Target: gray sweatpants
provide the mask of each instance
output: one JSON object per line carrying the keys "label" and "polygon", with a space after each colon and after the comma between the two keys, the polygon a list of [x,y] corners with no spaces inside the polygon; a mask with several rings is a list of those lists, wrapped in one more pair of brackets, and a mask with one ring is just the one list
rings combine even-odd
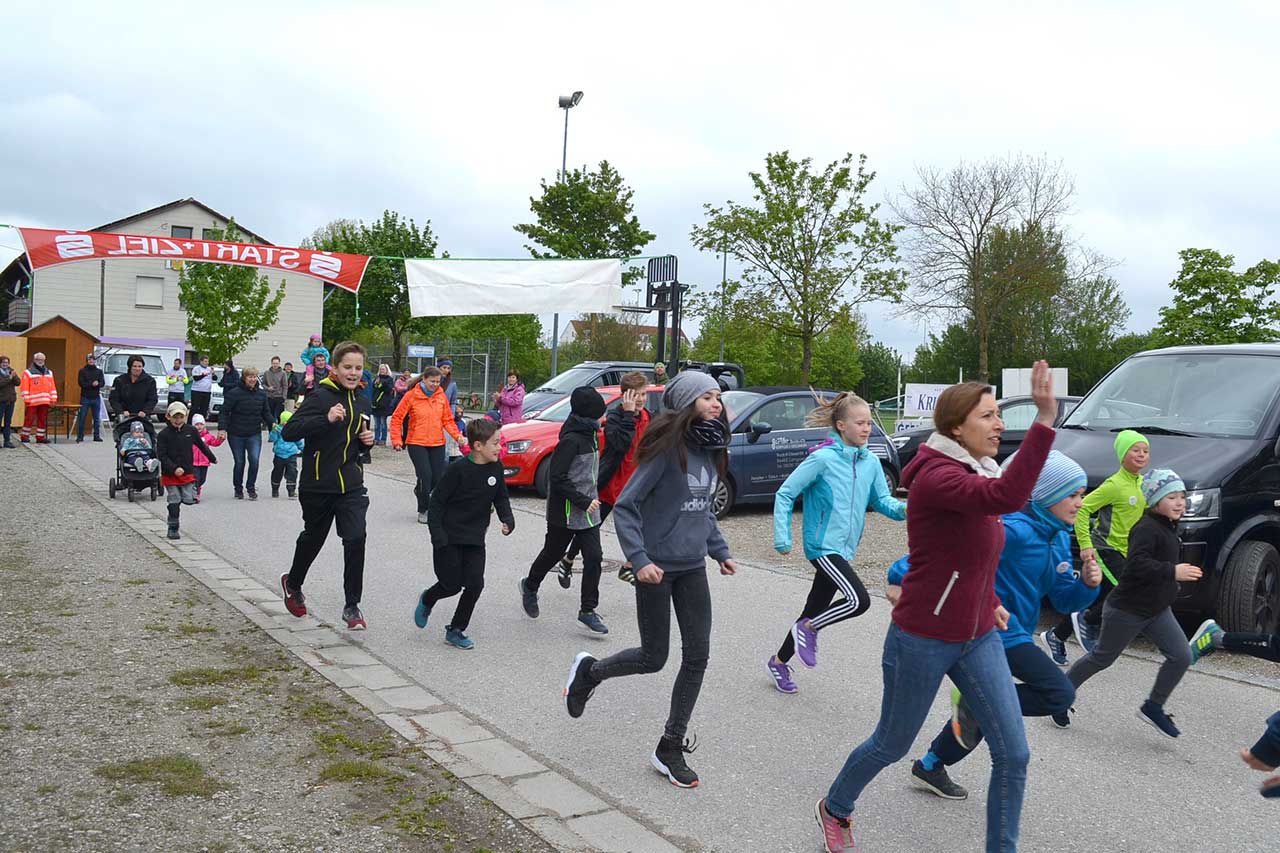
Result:
{"label": "gray sweatpants", "polygon": [[1101,633],[1092,653],[1078,660],[1067,673],[1068,680],[1077,688],[1090,678],[1110,666],[1140,633],[1159,648],[1165,659],[1158,672],[1150,697],[1153,703],[1163,706],[1191,664],[1191,657],[1187,639],[1169,607],[1152,617],[1144,617],[1114,607],[1109,598],[1103,606]]}

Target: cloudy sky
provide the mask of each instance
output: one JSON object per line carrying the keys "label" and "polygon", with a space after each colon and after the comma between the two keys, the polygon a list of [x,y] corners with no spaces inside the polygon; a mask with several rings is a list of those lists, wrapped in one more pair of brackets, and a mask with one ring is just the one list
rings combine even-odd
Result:
{"label": "cloudy sky", "polygon": [[[704,203],[749,199],[748,171],[762,168],[765,153],[782,149],[826,163],[846,152],[865,153],[878,176],[872,194],[885,199],[913,180],[913,169],[1021,152],[1059,158],[1076,177],[1075,235],[1119,263],[1113,272],[1133,309],[1132,328],[1149,328],[1168,297],[1179,248],[1201,245],[1234,254],[1242,265],[1280,256],[1280,111],[1275,109],[1280,8],[1275,2],[852,3],[335,3],[102,4],[61,1],[56,14],[33,2],[0,11],[5,36],[0,72],[0,223],[85,229],[177,198],[195,196],[279,244],[294,244],[332,218],[375,218],[386,207],[432,224],[444,249],[459,257],[523,256],[522,241],[510,225],[529,219],[528,198],[560,165],[563,119],[555,98],[579,88],[586,96],[569,118],[569,165],[612,161],[633,188],[640,222],[658,235],[650,251],[676,253],[686,282],[717,287],[721,264],[687,242]],[[873,336],[910,354],[925,328],[874,305],[867,310]],[[0,229],[0,262],[7,262],[18,240]]]}

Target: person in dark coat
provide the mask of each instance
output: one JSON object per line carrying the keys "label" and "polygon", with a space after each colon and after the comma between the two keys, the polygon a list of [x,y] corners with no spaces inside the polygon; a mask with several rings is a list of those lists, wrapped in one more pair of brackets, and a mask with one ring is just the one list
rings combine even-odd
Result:
{"label": "person in dark coat", "polygon": [[109,397],[109,405],[120,421],[136,415],[148,420],[158,404],[158,393],[155,378],[145,372],[143,357],[132,354],[127,361],[128,368],[126,373],[118,375],[113,382]]}
{"label": "person in dark coat", "polygon": [[274,421],[265,391],[258,385],[259,375],[257,368],[245,367],[240,373],[240,382],[235,386],[227,389],[219,419],[219,434],[228,441],[233,457],[233,484],[235,499],[243,499],[246,491],[250,500],[257,500],[256,484],[262,443],[262,431],[271,429]]}
{"label": "person in dark coat", "polygon": [[394,411],[398,399],[395,387],[395,379],[391,374],[389,366],[384,363],[379,365],[378,373],[372,384],[372,397],[371,401],[374,424],[375,445],[385,446],[387,442],[389,418]]}
{"label": "person in dark coat", "polygon": [[105,376],[96,363],[96,356],[91,352],[86,359],[86,365],[78,372],[78,382],[81,392],[81,403],[77,418],[77,443],[83,442],[86,419],[92,414],[93,420],[93,441],[102,442],[99,415],[102,389],[105,384]]}
{"label": "person in dark coat", "polygon": [[3,429],[3,447],[9,449],[17,448],[11,441],[12,429],[12,420],[17,398],[17,391],[21,383],[21,374],[12,368],[10,358],[6,356],[0,356],[0,425]]}

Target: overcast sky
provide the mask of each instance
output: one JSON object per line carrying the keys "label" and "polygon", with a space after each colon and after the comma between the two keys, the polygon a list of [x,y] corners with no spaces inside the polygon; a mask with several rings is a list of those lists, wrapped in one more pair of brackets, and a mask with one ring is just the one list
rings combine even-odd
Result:
{"label": "overcast sky", "polygon": [[[569,116],[570,167],[610,160],[634,189],[638,217],[658,238],[648,251],[677,253],[683,281],[718,287],[720,262],[691,248],[687,237],[705,202],[749,201],[748,171],[761,169],[766,152],[784,149],[824,164],[848,151],[867,154],[878,199],[913,181],[913,169],[1018,152],[1062,158],[1078,185],[1071,227],[1079,240],[1119,261],[1113,272],[1133,310],[1132,328],[1149,329],[1168,296],[1181,247],[1211,247],[1235,255],[1241,266],[1280,256],[1280,111],[1276,107],[1280,6],[1273,2],[867,3],[333,3],[102,4],[61,1],[56,10],[30,2],[0,12],[6,37],[0,72],[0,223],[84,229],[191,195],[280,244],[295,244],[331,218],[376,218],[385,207],[433,224],[442,248],[459,257],[523,256],[522,241],[510,226],[529,219],[528,199],[560,166],[563,123],[555,98],[579,88],[586,96]],[[910,356],[925,330],[874,305],[867,310],[873,335]],[[0,261],[7,263],[18,243],[14,232],[0,230]]]}

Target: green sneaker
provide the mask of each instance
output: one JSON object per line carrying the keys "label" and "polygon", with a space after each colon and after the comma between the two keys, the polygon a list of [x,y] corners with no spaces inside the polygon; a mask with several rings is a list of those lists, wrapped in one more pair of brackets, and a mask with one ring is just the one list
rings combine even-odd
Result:
{"label": "green sneaker", "polygon": [[1215,639],[1224,632],[1215,620],[1209,619],[1204,621],[1196,630],[1189,642],[1192,666],[1197,663],[1199,659],[1212,653],[1216,650]]}

